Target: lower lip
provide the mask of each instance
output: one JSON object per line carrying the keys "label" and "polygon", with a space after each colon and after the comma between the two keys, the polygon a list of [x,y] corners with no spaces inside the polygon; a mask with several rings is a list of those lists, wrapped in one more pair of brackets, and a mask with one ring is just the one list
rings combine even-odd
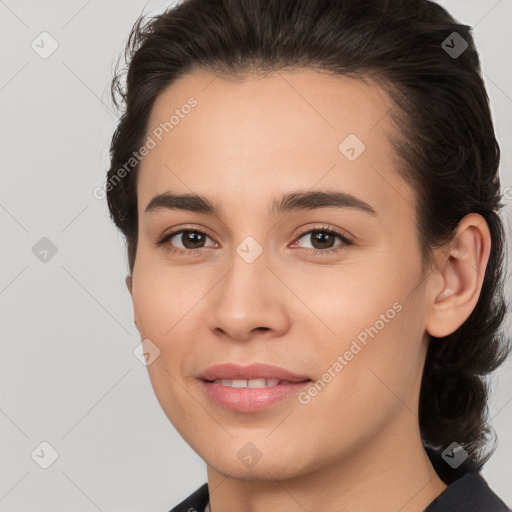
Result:
{"label": "lower lip", "polygon": [[201,385],[207,396],[219,405],[227,409],[240,412],[252,412],[267,409],[276,403],[292,397],[311,384],[311,381],[293,382],[284,382],[273,387],[257,388],[235,388],[206,381],[201,381]]}

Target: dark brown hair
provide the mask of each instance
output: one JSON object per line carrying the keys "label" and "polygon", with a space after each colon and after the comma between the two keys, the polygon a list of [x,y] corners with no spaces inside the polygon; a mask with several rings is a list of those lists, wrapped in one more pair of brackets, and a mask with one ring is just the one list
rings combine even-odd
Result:
{"label": "dark brown hair", "polygon": [[[200,69],[227,78],[241,78],[281,70],[306,68],[379,84],[395,103],[388,115],[398,129],[399,136],[389,139],[397,155],[397,170],[416,192],[417,202],[416,223],[425,272],[433,267],[433,249],[451,240],[462,217],[472,212],[482,214],[490,228],[492,247],[478,303],[464,324],[452,334],[439,340],[431,337],[420,390],[419,423],[424,445],[443,449],[456,440],[481,467],[495,451],[496,443],[488,453],[484,451],[493,430],[488,423],[487,402],[491,386],[485,377],[503,363],[510,351],[510,341],[501,330],[507,307],[503,293],[505,235],[499,211],[502,207],[498,169],[500,154],[471,27],[458,23],[442,7],[428,0],[186,0],[151,18],[139,17],[130,33],[124,56],[128,66],[120,71],[118,62],[111,89],[114,105],[125,107],[110,144],[111,165],[107,178],[107,199],[112,218],[126,239],[130,272],[135,264],[137,242],[137,163],[120,177],[120,170],[144,143],[150,111],[159,94],[185,73]],[[458,57],[445,50],[444,40],[453,48],[455,31],[469,46]]]}

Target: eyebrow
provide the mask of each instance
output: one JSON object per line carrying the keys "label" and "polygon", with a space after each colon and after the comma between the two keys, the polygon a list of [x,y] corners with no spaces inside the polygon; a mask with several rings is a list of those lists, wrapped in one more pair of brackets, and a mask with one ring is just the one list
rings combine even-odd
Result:
{"label": "eyebrow", "polygon": [[[359,198],[349,193],[329,190],[330,191],[305,191],[291,192],[273,200],[269,210],[270,215],[274,216],[294,211],[318,209],[322,208],[353,209],[378,217],[377,213],[374,208]],[[196,194],[176,194],[169,191],[155,196],[149,201],[144,213],[154,212],[161,209],[172,210],[181,210],[200,213],[221,217],[223,212],[221,205],[217,202],[212,201],[204,196]]]}

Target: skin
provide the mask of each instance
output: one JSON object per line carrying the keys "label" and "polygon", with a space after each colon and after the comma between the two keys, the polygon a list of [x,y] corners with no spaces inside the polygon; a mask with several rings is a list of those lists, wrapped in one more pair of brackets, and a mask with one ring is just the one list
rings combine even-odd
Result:
{"label": "skin", "polygon": [[[433,469],[422,445],[417,414],[420,384],[430,334],[440,338],[453,332],[466,320],[478,301],[490,249],[490,234],[484,219],[476,213],[464,217],[452,242],[436,251],[436,267],[423,276],[415,220],[415,193],[398,174],[388,136],[394,131],[388,113],[393,103],[378,86],[307,70],[296,70],[231,82],[202,71],[188,74],[161,93],[153,107],[148,127],[156,127],[193,96],[199,104],[143,158],[137,186],[139,227],[136,263],[126,282],[133,299],[134,320],[142,339],[150,339],[161,352],[147,370],[160,406],[183,438],[206,462],[212,512],[254,512],[302,510],[420,512],[446,488]],[[209,400],[202,391],[196,375],[211,365],[225,362],[274,364],[317,381],[350,346],[357,335],[374,324],[396,302],[403,307],[306,406],[293,397],[260,412],[245,413],[226,410]],[[271,216],[267,210],[272,198],[295,190],[343,190],[371,204],[378,217],[353,209],[322,208]],[[144,213],[152,196],[168,191],[205,195],[222,206],[221,218],[196,212],[163,209]],[[170,252],[169,248],[194,251],[180,233],[160,248],[154,243],[172,227],[193,227],[205,233],[202,255],[188,256]],[[331,245],[318,245],[311,234],[301,235],[301,231],[321,225],[351,236],[354,244],[345,246],[337,237]],[[353,132],[367,147],[353,163],[338,150],[338,144]],[[264,249],[250,265],[236,253],[237,246],[249,235]],[[257,463],[248,468],[236,454],[249,441],[262,453]],[[321,252],[336,245],[342,249],[323,256],[306,255],[308,248]]]}

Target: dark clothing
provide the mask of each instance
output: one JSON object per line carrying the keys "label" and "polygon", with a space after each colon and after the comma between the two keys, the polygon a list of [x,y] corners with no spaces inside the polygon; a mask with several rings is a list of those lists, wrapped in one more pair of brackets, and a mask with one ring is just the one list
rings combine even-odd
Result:
{"label": "dark clothing", "polygon": [[[473,463],[469,457],[457,468],[453,470],[441,457],[441,450],[436,451],[426,447],[426,451],[437,474],[449,486],[435,499],[428,506],[423,512],[511,512],[510,508],[490,489],[487,483],[480,473],[480,468]],[[209,500],[208,487],[206,482],[187,498],[169,512],[203,512]]]}
{"label": "dark clothing", "polygon": [[205,483],[193,493],[178,505],[169,512],[203,512],[209,500],[208,488],[207,483]]}
{"label": "dark clothing", "polygon": [[424,512],[510,512],[511,510],[489,487],[487,483],[480,473],[480,469],[469,457],[456,469],[451,468],[441,457],[442,450],[435,451],[427,447],[426,451],[437,474],[448,486],[440,495],[431,502]]}

